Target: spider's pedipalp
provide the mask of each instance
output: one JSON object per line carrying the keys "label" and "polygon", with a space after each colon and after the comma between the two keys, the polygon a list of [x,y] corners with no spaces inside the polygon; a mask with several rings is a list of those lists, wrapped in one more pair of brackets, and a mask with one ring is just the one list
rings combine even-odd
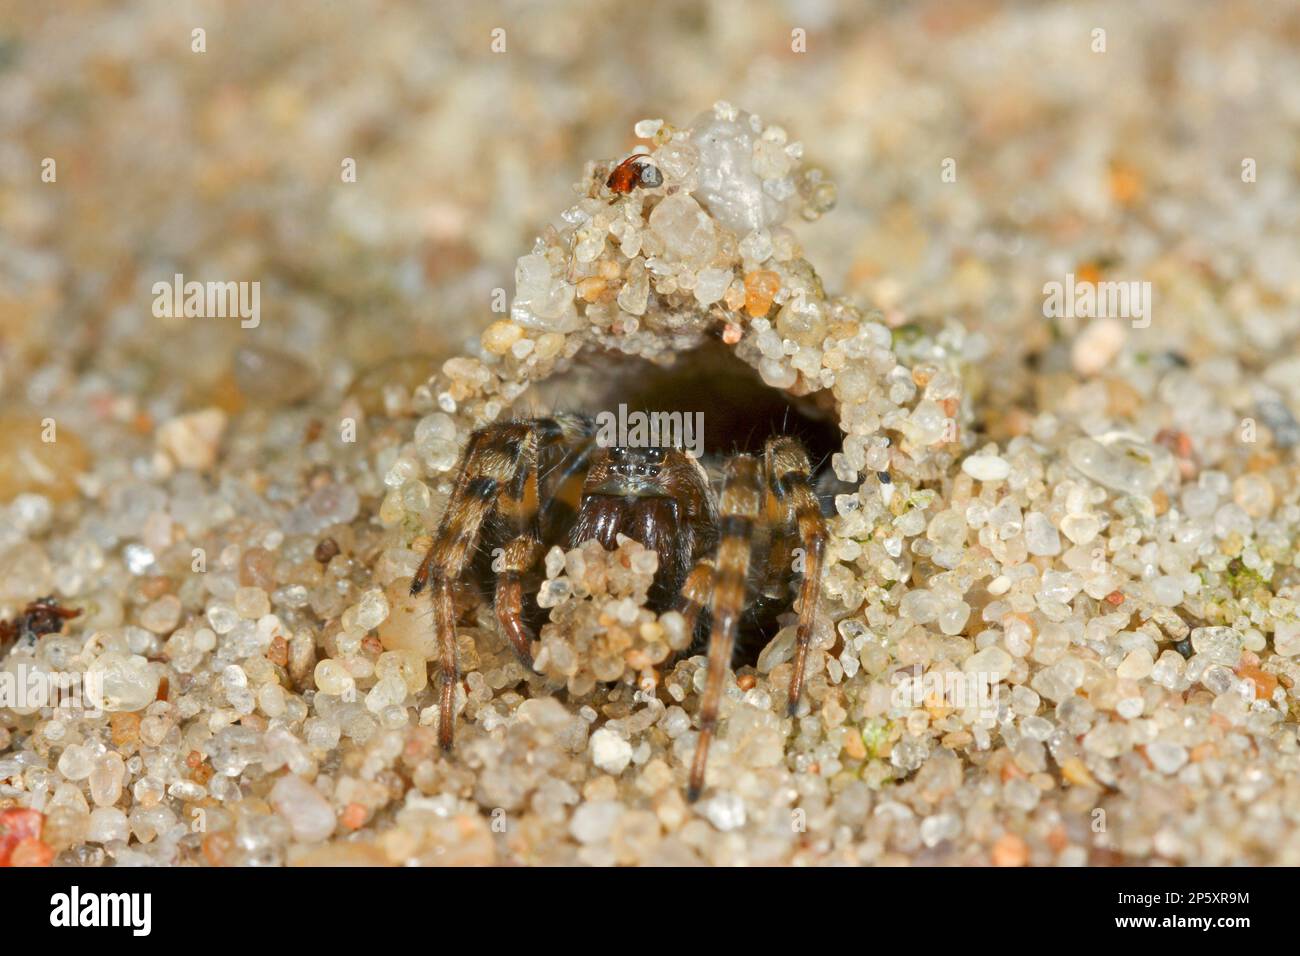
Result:
{"label": "spider's pedipalp", "polygon": [[783,523],[793,532],[803,553],[796,649],[787,706],[790,717],[796,714],[802,689],[807,658],[820,590],[820,581],[828,533],[812,483],[811,467],[806,451],[796,439],[786,436],[779,436],[768,440],[765,450],[765,470],[769,488],[781,506]]}
{"label": "spider's pedipalp", "polygon": [[725,677],[730,665],[740,618],[746,604],[746,591],[754,529],[760,517],[763,500],[763,489],[758,461],[751,456],[739,455],[727,462],[719,506],[718,542],[710,603],[711,622],[706,683],[700,711],[700,733],[690,774],[687,799],[694,801],[702,791],[710,741],[717,724],[718,712]]}

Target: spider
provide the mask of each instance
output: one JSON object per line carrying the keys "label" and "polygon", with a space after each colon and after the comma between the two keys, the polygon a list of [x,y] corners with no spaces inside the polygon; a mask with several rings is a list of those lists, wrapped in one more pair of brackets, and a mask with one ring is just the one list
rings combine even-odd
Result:
{"label": "spider", "polygon": [[788,690],[788,711],[793,717],[800,701],[828,533],[813,485],[809,456],[796,438],[783,435],[768,438],[761,458],[741,453],[725,459],[713,480],[703,464],[677,447],[602,447],[591,417],[563,414],[547,418],[512,420],[475,430],[462,453],[453,490],[430,547],[411,583],[411,594],[430,589],[440,656],[440,742],[445,751],[452,748],[454,689],[459,678],[456,658],[453,589],[483,547],[500,545],[492,602],[500,631],[530,668],[532,634],[524,620],[524,581],[550,545],[563,542],[572,547],[593,538],[611,550],[620,532],[658,553],[659,565],[648,601],[653,610],[679,609],[694,634],[708,616],[708,666],[700,713],[700,733],[689,777],[688,796],[693,802],[701,792],[725,676],[730,665],[741,617],[754,599],[779,599],[794,581],[795,548],[803,550],[793,675]]}

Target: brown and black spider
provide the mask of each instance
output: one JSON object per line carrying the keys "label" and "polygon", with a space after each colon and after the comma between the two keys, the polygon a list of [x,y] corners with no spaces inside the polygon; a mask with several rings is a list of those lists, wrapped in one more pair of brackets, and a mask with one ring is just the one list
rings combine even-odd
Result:
{"label": "brown and black spider", "polygon": [[492,600],[500,629],[523,660],[531,665],[531,632],[524,619],[524,579],[552,544],[574,546],[593,538],[611,550],[620,532],[658,553],[659,565],[649,603],[656,610],[679,609],[693,631],[705,611],[709,620],[707,681],[700,709],[700,734],[689,780],[688,798],[695,800],[702,789],[709,746],[742,615],[754,598],[780,598],[795,578],[795,548],[803,549],[796,650],[787,702],[792,716],[798,707],[818,596],[827,531],[813,486],[810,459],[798,439],[783,435],[768,439],[761,458],[741,453],[723,460],[715,483],[702,463],[676,447],[601,447],[591,418],[568,414],[489,425],[474,432],[461,456],[453,491],[430,547],[411,584],[411,594],[430,588],[440,652],[440,741],[445,750],[452,746],[454,691],[459,675],[456,659],[453,589],[483,548],[501,547]]}

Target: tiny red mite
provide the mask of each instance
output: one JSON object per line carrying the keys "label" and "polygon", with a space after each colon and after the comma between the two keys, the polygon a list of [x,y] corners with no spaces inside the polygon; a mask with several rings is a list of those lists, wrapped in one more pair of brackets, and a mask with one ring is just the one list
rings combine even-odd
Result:
{"label": "tiny red mite", "polygon": [[650,164],[645,154],[633,154],[617,165],[606,180],[607,187],[617,194],[625,194],[640,186],[648,188],[655,188],[663,183],[662,175],[656,167]]}

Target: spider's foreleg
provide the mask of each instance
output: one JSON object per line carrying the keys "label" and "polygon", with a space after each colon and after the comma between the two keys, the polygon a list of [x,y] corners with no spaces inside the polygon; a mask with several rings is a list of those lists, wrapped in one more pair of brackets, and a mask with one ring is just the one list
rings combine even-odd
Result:
{"label": "spider's foreleg", "polygon": [[439,692],[440,698],[439,742],[445,750],[452,746],[455,688],[459,678],[456,651],[455,617],[452,594],[453,585],[465,570],[477,547],[483,523],[493,507],[503,482],[508,480],[517,468],[517,454],[511,453],[521,447],[518,425],[500,425],[478,430],[472,436],[462,456],[460,468],[450,498],[432,542],[412,581],[410,592],[416,594],[429,585],[434,611],[434,619],[440,654]]}
{"label": "spider's foreleg", "polygon": [[690,774],[688,799],[694,801],[703,789],[709,745],[716,726],[720,701],[726,674],[730,665],[740,618],[744,609],[754,527],[760,515],[763,495],[758,462],[750,456],[742,455],[729,460],[726,468],[719,509],[719,539],[716,556],[716,570],[710,603],[711,625],[706,683],[700,711],[700,733]]}
{"label": "spider's foreleg", "polygon": [[564,415],[535,421],[523,453],[524,465],[504,488],[497,504],[497,519],[511,537],[501,552],[499,563],[495,562],[494,611],[500,628],[526,666],[532,668],[531,644],[534,637],[523,619],[523,577],[539,560],[543,552],[539,519],[544,476],[540,474],[543,452],[553,448],[567,449],[563,458],[551,469],[562,482],[569,472],[586,460],[592,440],[591,423],[578,416]]}
{"label": "spider's foreleg", "polygon": [[494,513],[514,535],[503,550],[502,562],[506,585],[497,605],[497,615],[508,638],[526,660],[530,659],[529,637],[517,612],[523,602],[518,576],[535,561],[541,547],[537,537],[538,482],[537,465],[541,449],[580,439],[591,431],[588,422],[576,416],[558,416],[551,419],[498,423],[475,431],[466,447],[450,499],[431,545],[411,583],[411,594],[419,593],[427,584],[431,590],[440,654],[440,743],[446,750],[452,746],[455,691],[459,678],[455,642],[455,617],[451,591],[475,555],[486,524]]}
{"label": "spider's foreleg", "polygon": [[802,580],[799,599],[799,615],[794,662],[788,697],[788,712],[792,717],[796,714],[802,690],[807,659],[819,595],[825,548],[828,534],[812,484],[811,467],[806,451],[796,439],[786,436],[769,439],[765,451],[765,469],[769,487],[781,506],[785,524],[793,530],[802,550]]}

